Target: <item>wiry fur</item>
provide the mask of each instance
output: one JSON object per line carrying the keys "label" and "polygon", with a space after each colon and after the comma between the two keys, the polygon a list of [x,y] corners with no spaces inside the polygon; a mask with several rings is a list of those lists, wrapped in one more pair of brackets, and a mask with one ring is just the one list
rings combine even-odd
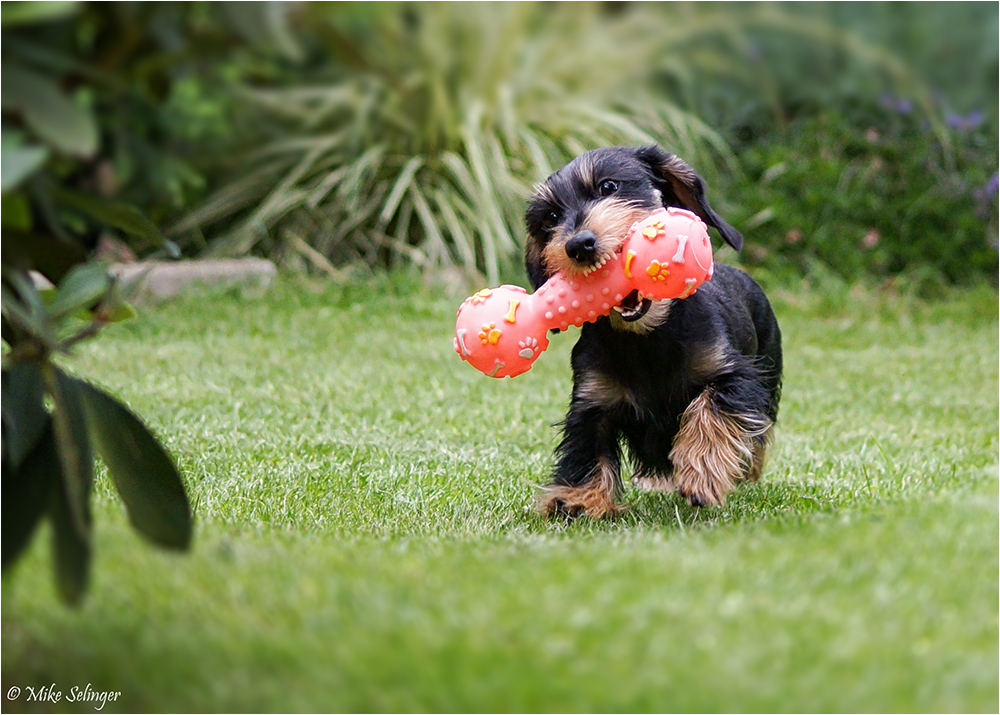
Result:
{"label": "wiry fur", "polygon": [[[675,489],[694,505],[719,506],[741,480],[760,478],[778,409],[782,366],[780,330],[765,295],[747,275],[734,268],[718,264],[713,279],[687,299],[638,304],[636,296],[625,299],[629,309],[584,325],[572,358],[574,385],[551,485],[539,496],[539,509],[544,513],[585,514],[594,518],[619,511],[621,463],[626,453],[636,463],[631,481],[642,490],[659,491]],[[694,211],[732,247],[740,249],[743,238],[708,206],[704,182],[685,161],[654,146],[602,149],[582,155],[537,187],[526,213],[528,236],[525,250],[526,268],[535,289],[557,270],[569,275],[584,273],[608,253],[618,251],[629,226],[660,206],[677,206]]]}
{"label": "wiry fur", "polygon": [[558,227],[542,251],[542,257],[546,270],[550,273],[561,272],[570,275],[580,272],[580,266],[567,255],[566,242],[580,231],[591,230],[598,236],[595,253],[598,258],[616,253],[621,247],[624,238],[632,224],[646,217],[649,213],[649,209],[640,204],[620,200],[610,197],[595,204],[575,227],[563,226]]}

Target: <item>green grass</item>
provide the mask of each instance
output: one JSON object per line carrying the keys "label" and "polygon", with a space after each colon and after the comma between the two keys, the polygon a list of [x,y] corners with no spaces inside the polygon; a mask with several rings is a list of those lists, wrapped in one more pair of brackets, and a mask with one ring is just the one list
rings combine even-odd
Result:
{"label": "green grass", "polygon": [[[168,443],[186,475],[198,519],[194,551],[185,557],[156,551],[131,531],[103,475],[96,491],[97,551],[90,595],[81,610],[66,610],[55,599],[45,532],[3,584],[3,689],[53,684],[67,693],[74,685],[123,693],[106,711],[965,711],[997,712],[998,382],[997,298],[994,291],[965,292],[934,303],[840,287],[771,291],[785,334],[787,374],[777,439],[764,481],[737,491],[724,509],[695,511],[674,496],[627,494],[634,507],[620,519],[598,523],[542,521],[530,510],[536,484],[545,481],[568,393],[571,335],[560,335],[530,373],[515,380],[491,381],[461,363],[450,347],[456,300],[434,296],[403,280],[320,288],[287,279],[263,299],[220,294],[164,307],[109,331],[80,352],[71,367],[124,397]],[[21,698],[4,709],[91,711],[80,702],[41,707]]]}

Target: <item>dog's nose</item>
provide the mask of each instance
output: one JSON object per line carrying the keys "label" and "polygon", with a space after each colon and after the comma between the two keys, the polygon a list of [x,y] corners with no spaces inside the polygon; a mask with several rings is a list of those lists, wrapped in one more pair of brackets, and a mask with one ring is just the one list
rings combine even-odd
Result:
{"label": "dog's nose", "polygon": [[588,263],[592,262],[596,254],[597,240],[597,236],[593,231],[587,230],[583,230],[575,235],[566,242],[566,253],[573,260],[580,263]]}

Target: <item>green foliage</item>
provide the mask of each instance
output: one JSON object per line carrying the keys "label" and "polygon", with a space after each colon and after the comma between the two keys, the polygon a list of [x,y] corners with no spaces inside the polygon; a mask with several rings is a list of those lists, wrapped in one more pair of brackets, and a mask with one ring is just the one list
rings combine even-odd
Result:
{"label": "green foliage", "polygon": [[[242,93],[238,115],[254,116],[253,129],[236,142],[254,148],[240,157],[237,172],[204,203],[170,228],[180,243],[219,254],[263,253],[292,268],[311,268],[338,276],[337,266],[359,262],[377,268],[411,262],[427,271],[452,266],[491,280],[517,275],[522,206],[531,186],[574,155],[603,144],[658,142],[685,156],[705,174],[728,214],[761,220],[771,211],[787,213],[790,224],[858,208],[855,203],[882,203],[883,221],[857,220],[886,237],[877,251],[862,255],[868,273],[933,272],[952,282],[957,272],[919,238],[900,256],[885,225],[896,207],[931,203],[960,211],[958,245],[976,244],[978,216],[960,204],[972,184],[996,169],[990,142],[971,153],[947,122],[976,115],[969,102],[990,97],[940,86],[950,74],[968,76],[954,47],[970,43],[983,57],[976,76],[995,74],[996,58],[986,21],[996,10],[939,3],[928,8],[855,5],[566,6],[480,5],[460,9],[444,4],[303,6],[292,19],[292,38],[301,51],[294,71],[275,71]],[[916,177],[916,160],[886,168],[883,186],[856,180],[841,187],[840,177],[856,173],[853,156],[841,156],[840,114],[850,126],[879,127],[881,162],[908,160],[925,149],[934,170]],[[781,275],[814,269],[809,257],[856,252],[856,227],[833,224],[826,234],[789,226],[806,236],[803,259],[790,261],[766,239],[749,260]],[[757,183],[770,166],[793,164],[778,143],[791,143],[798,168],[785,173],[784,183],[805,180],[804,172],[838,174],[814,193],[844,190],[821,209],[802,186],[768,197],[771,186]],[[881,102],[887,96],[908,97],[912,126],[883,132]],[[990,257],[979,241],[973,264],[960,275],[981,274]],[[703,120],[722,128],[743,151],[733,152]],[[927,212],[909,209],[906,242]],[[988,135],[996,121],[992,113],[979,130]],[[865,191],[889,191],[884,199]]]}
{"label": "green foliage", "polygon": [[187,549],[191,538],[191,514],[184,488],[171,457],[137,417],[123,405],[104,392],[82,381],[75,381],[74,386],[81,397],[94,446],[105,462],[134,527],[152,542],[167,548]]}
{"label": "green foliage", "polygon": [[113,82],[96,70],[32,42],[31,31],[38,25],[49,31],[52,22],[66,30],[65,18],[81,10],[73,3],[6,3],[3,7],[3,64],[2,103],[3,185],[2,336],[5,346],[2,371],[3,571],[22,556],[42,520],[50,521],[56,582],[64,602],[78,604],[87,590],[92,550],[91,500],[95,451],[106,464],[136,529],[159,546],[186,549],[191,539],[191,512],[181,477],[170,456],[137,416],[109,394],[65,372],[56,358],[99,332],[105,325],[132,317],[135,312],[118,294],[104,264],[87,257],[92,232],[117,230],[148,245],[172,247],[155,224],[138,209],[77,180],[103,148],[100,131],[107,119],[89,91],[68,91],[66,77],[80,73],[104,90]]}
{"label": "green foliage", "polygon": [[[107,112],[121,99],[114,88],[119,79],[95,69],[82,60],[44,43],[74,27],[82,8],[75,3],[14,3],[4,5],[3,46],[2,121],[5,264],[24,270],[38,270],[53,281],[59,281],[73,265],[83,260],[100,232],[112,232],[144,249],[157,248],[177,252],[152,221],[130,204],[117,198],[114,182],[101,167],[100,154],[117,149],[123,138],[101,137],[102,131],[115,124]],[[96,178],[103,173],[106,180]]]}
{"label": "green foliage", "polygon": [[[141,213],[157,225],[205,194],[205,167],[232,151],[233,125],[240,123],[227,99],[233,78],[257,70],[252,58],[243,61],[244,46],[255,42],[257,57],[281,56],[288,44],[283,30],[286,12],[279,3],[253,3],[236,12],[218,3],[57,3],[7,2],[3,11],[3,74],[4,192],[20,187],[47,224],[73,240],[92,246],[101,231],[130,243],[136,252],[177,251],[156,236],[154,241],[106,219],[51,195],[53,185],[96,199],[141,207]],[[41,161],[37,152],[52,149],[43,171],[28,182],[21,172],[8,173],[8,149],[17,146],[9,162],[15,168]]]}
{"label": "green foliage", "polygon": [[50,78],[41,73],[10,63],[4,63],[2,73],[2,106],[5,111],[18,113],[25,125],[37,138],[57,151],[73,156],[84,157],[92,155],[98,147],[98,128],[92,113],[62,92]]}
{"label": "green foliage", "polygon": [[[142,253],[177,249],[126,218],[121,204],[135,205],[190,253],[267,255],[287,267],[341,276],[340,266],[359,264],[380,269],[411,263],[431,272],[447,266],[493,281],[520,276],[521,207],[531,186],[574,155],[601,144],[658,142],[685,156],[705,175],[725,215],[761,219],[769,208],[796,224],[842,209],[810,203],[801,187],[770,196],[759,180],[771,166],[792,164],[779,145],[790,144],[800,167],[835,173],[844,131],[879,130],[882,162],[903,161],[880,186],[852,180],[831,204],[882,203],[885,212],[927,202],[959,208],[972,183],[996,171],[996,7],[986,3],[860,4],[553,5],[337,4],[114,3],[64,4],[6,3],[4,39],[4,215],[41,219],[62,237],[92,245],[99,233],[114,234]],[[813,270],[815,256],[855,254],[857,226],[848,221],[820,232],[789,225],[817,244],[786,252],[767,237],[749,260],[779,275]],[[940,266],[938,247],[888,250],[890,233],[864,219],[864,236],[876,228],[883,243],[861,257],[871,275],[931,274],[953,282],[957,270]],[[986,200],[978,199],[961,211],[958,245],[971,245]],[[884,98],[908,105],[912,123],[905,131],[884,129]],[[973,123],[987,140],[975,150],[954,128]],[[933,171],[918,176],[913,157],[926,149]],[[981,274],[986,254],[976,247],[973,272]],[[918,209],[902,219],[918,223],[927,217]],[[883,199],[861,194],[882,188],[892,192]],[[789,169],[782,182],[805,178]]]}
{"label": "green foliage", "polygon": [[301,266],[305,260],[322,266],[360,261],[383,268],[410,261],[426,270],[455,265],[470,273],[483,271],[492,282],[520,251],[523,202],[531,187],[576,154],[606,144],[660,142],[690,157],[729,156],[718,136],[695,118],[652,91],[648,79],[655,62],[682,28],[672,28],[665,38],[640,32],[648,16],[632,12],[609,18],[599,6],[475,5],[460,9],[436,3],[400,10],[392,5],[358,21],[326,7],[308,7],[304,43],[326,61],[307,69],[294,85],[247,92],[246,108],[271,137],[249,156],[238,177],[171,229],[177,236],[194,229],[213,236],[211,252],[239,255],[254,249]]}
{"label": "green foliage", "polygon": [[86,591],[90,565],[92,524],[90,510],[94,452],[106,463],[134,525],[145,536],[162,547],[186,548],[191,538],[191,513],[180,474],[169,455],[139,418],[109,394],[66,373],[53,358],[97,333],[104,324],[131,315],[117,296],[104,266],[90,261],[69,270],[58,287],[41,294],[22,271],[3,266],[3,339],[7,346],[2,369],[3,482],[3,571],[21,557],[43,517],[51,521],[54,564],[60,593],[67,603],[78,604]]}
{"label": "green foliage", "polygon": [[885,114],[868,125],[849,122],[833,114],[796,123],[787,131],[760,138],[740,153],[749,181],[729,188],[743,211],[737,219],[747,238],[746,261],[775,273],[794,276],[824,270],[848,280],[898,276],[932,289],[941,284],[968,284],[988,278],[995,284],[997,273],[997,202],[996,177],[984,159],[996,141],[978,129],[947,130],[950,147],[943,146],[936,133],[911,114]]}

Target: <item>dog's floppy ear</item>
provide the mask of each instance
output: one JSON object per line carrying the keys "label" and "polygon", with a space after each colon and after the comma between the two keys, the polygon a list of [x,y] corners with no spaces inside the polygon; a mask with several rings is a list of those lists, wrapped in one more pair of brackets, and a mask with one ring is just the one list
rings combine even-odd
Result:
{"label": "dog's floppy ear", "polygon": [[678,205],[697,213],[706,224],[716,228],[728,244],[738,251],[743,246],[743,238],[741,234],[717,215],[707,203],[705,183],[689,164],[679,157],[666,151],[655,145],[641,147],[636,150],[638,159],[649,167],[655,182],[663,194],[664,205]]}
{"label": "dog's floppy ear", "polygon": [[542,254],[542,247],[534,237],[529,234],[526,239],[525,248],[525,265],[530,284],[534,290],[537,290],[540,286],[546,282],[547,278],[544,270]]}

